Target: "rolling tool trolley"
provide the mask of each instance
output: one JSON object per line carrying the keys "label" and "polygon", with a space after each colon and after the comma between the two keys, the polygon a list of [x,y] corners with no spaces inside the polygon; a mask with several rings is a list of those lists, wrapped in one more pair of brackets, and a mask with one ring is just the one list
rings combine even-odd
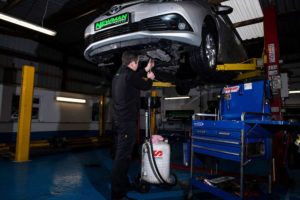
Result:
{"label": "rolling tool trolley", "polygon": [[[219,108],[220,110],[218,115],[210,114],[195,114],[193,117],[192,126],[191,149],[191,190],[188,197],[192,197],[192,187],[195,187],[224,199],[244,199],[245,186],[244,185],[244,168],[250,162],[260,159],[267,160],[269,164],[268,187],[268,192],[271,193],[272,173],[272,136],[280,129],[289,128],[293,126],[300,126],[299,123],[283,121],[272,121],[271,116],[270,102],[271,94],[268,81],[258,81],[255,82],[237,85],[223,88]],[[194,175],[193,160],[195,154],[201,154],[233,161],[239,163],[240,169],[240,175],[239,180],[236,185],[237,186],[238,194],[226,191],[223,187],[218,187],[218,183],[229,181],[234,177],[198,178]],[[215,119],[206,120],[208,116]]]}

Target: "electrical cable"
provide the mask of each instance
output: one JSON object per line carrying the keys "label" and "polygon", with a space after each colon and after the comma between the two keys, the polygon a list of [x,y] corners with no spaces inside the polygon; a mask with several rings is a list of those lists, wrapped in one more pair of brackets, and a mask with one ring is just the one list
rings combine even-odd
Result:
{"label": "electrical cable", "polygon": [[48,4],[49,0],[47,0],[46,3],[45,9],[42,19],[42,23],[41,23],[43,28],[43,26],[45,25],[43,25],[45,16],[47,12],[48,6]]}

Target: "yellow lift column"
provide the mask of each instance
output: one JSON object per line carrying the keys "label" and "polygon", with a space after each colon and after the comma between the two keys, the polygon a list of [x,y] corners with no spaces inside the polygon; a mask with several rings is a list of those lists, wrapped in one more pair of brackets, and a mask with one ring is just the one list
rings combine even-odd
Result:
{"label": "yellow lift column", "polygon": [[[151,123],[150,121],[151,134],[153,135],[157,134],[156,119],[156,109],[154,108],[152,109],[151,110]],[[153,87],[165,88],[166,87],[174,87],[176,86],[169,82],[164,82],[154,81],[152,84]],[[156,90],[152,90],[151,93],[151,97],[155,98],[156,96],[157,98],[157,92]]]}
{"label": "yellow lift column", "polygon": [[[152,134],[157,134],[156,117],[156,109],[154,108],[152,109],[151,110],[151,119],[150,124],[151,134],[154,135]],[[163,88],[170,87],[174,87],[176,86],[169,82],[164,82],[154,81],[152,85],[154,87]],[[151,97],[155,98],[156,97],[158,96],[157,91],[153,90],[151,92]]]}
{"label": "yellow lift column", "polygon": [[[151,119],[150,123],[151,133],[153,135],[157,134],[156,121],[156,110],[157,109],[153,108],[151,110],[151,116],[150,120]],[[151,96],[154,100],[155,97],[157,97],[157,91],[153,90],[151,92]]]}
{"label": "yellow lift column", "polygon": [[100,137],[104,135],[105,129],[106,128],[105,125],[105,111],[106,97],[102,95],[101,97],[100,95],[99,108],[99,135]]}
{"label": "yellow lift column", "polygon": [[34,80],[35,68],[32,66],[28,66],[24,65],[22,71],[22,79],[21,92],[19,106],[18,130],[17,134],[16,149],[15,161],[18,162],[25,162],[29,160],[30,135],[31,129],[32,106],[33,93],[34,87]]}

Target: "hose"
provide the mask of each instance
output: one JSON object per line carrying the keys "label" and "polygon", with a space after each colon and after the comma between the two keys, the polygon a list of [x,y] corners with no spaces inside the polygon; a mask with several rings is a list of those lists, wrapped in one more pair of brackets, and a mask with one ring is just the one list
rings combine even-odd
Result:
{"label": "hose", "polygon": [[145,143],[148,153],[148,157],[151,168],[153,173],[158,180],[162,183],[168,186],[173,186],[177,184],[177,178],[175,174],[172,174],[174,178],[174,182],[172,183],[167,182],[162,176],[159,171],[153,154],[153,146],[150,134],[148,134],[150,121],[149,116],[151,104],[151,98],[150,94],[146,94],[147,97],[148,95],[148,99],[147,106],[148,104],[149,113],[148,113],[147,109],[145,113],[146,121],[146,134]]}
{"label": "hose", "polygon": [[149,142],[146,141],[145,144],[148,152],[148,157],[150,164],[152,170],[156,178],[162,183],[168,186],[175,186],[177,183],[177,177],[174,173],[170,174],[174,177],[174,182],[172,183],[170,183],[165,180],[164,179],[160,173],[155,160],[153,153],[153,145],[151,139],[148,139]]}

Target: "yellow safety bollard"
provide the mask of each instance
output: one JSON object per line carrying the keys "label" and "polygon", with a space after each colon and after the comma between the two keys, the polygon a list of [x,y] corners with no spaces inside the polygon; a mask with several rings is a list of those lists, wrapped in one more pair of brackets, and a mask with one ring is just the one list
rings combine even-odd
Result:
{"label": "yellow safety bollard", "polygon": [[22,71],[22,79],[21,92],[19,106],[18,130],[17,136],[15,161],[18,162],[25,162],[29,160],[30,137],[31,127],[32,107],[32,103],[34,86],[34,82],[35,68],[32,66],[28,66],[24,65]]}

